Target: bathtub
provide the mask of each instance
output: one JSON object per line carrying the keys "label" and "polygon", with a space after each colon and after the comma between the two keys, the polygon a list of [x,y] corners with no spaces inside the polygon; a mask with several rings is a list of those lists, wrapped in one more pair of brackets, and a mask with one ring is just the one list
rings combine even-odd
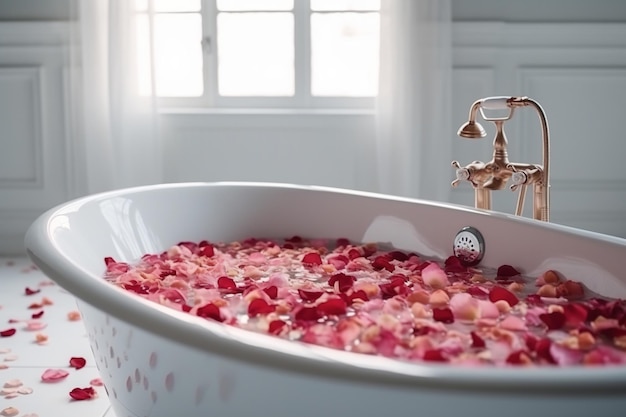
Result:
{"label": "bathtub", "polygon": [[356,241],[383,242],[430,257],[445,258],[452,254],[455,237],[468,225],[479,231],[484,241],[482,265],[495,267],[509,263],[526,275],[535,276],[550,268],[604,296],[626,298],[626,240],[544,222],[449,204],[323,187],[260,183],[184,183],[131,188],[84,197],[55,207],[37,219],[27,232],[25,243],[29,257],[46,275],[76,296],[97,364],[117,417],[172,416],[271,416],[275,417],[362,416],[554,416],[622,415],[626,410],[626,367],[457,367],[444,364],[411,363],[297,343],[205,320],[145,300],[103,281],[105,256],[130,263],[146,253],[161,252],[179,241],[226,241],[254,237],[343,237]]}

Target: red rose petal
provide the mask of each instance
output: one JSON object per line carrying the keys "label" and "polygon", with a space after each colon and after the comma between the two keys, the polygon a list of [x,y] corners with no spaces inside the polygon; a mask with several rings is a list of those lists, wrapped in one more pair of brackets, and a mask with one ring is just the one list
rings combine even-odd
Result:
{"label": "red rose petal", "polygon": [[321,303],[317,306],[317,310],[320,314],[325,315],[341,315],[345,314],[347,310],[347,306],[345,301],[340,298],[335,298]]}
{"label": "red rose petal", "polygon": [[352,303],[357,299],[360,299],[364,301],[368,301],[370,299],[369,298],[364,290],[360,290],[353,292],[348,298],[351,304]]}
{"label": "red rose petal", "polygon": [[259,298],[251,301],[248,307],[248,313],[249,317],[255,317],[259,315],[265,315],[275,311],[276,307],[275,305],[271,305],[267,303],[264,299]]}
{"label": "red rose petal", "polygon": [[439,349],[430,349],[424,352],[423,360],[427,361],[438,362],[445,362],[448,360],[443,355],[441,350]]}
{"label": "red rose petal", "polygon": [[323,293],[324,292],[318,291],[313,291],[298,289],[298,292],[301,298],[304,302],[313,302],[319,298]]}
{"label": "red rose petal", "polygon": [[510,291],[505,288],[498,286],[494,286],[489,293],[489,300],[494,303],[500,300],[504,300],[512,307],[516,305],[519,301],[516,295]]}
{"label": "red rose petal", "polygon": [[433,319],[436,321],[446,323],[453,323],[454,321],[454,316],[451,309],[449,308],[433,308]]}
{"label": "red rose petal", "polygon": [[552,341],[548,338],[542,338],[536,342],[535,346],[535,350],[537,357],[543,359],[547,362],[551,364],[555,364],[556,362],[552,356],[551,349]]}
{"label": "red rose petal", "polygon": [[350,248],[352,249],[348,250],[347,255],[350,260],[354,260],[355,259],[363,256],[362,254],[359,250],[355,248]]}
{"label": "red rose petal", "polygon": [[522,350],[517,350],[508,355],[506,359],[506,363],[513,365],[523,365],[527,364],[531,361],[530,357],[527,352],[526,352]]}
{"label": "red rose petal", "polygon": [[390,263],[389,259],[385,256],[380,256],[376,257],[372,263],[372,267],[376,270],[380,270],[384,269],[392,273],[395,268],[396,267],[394,265]]}
{"label": "red rose petal", "polygon": [[32,319],[38,319],[42,317],[44,313],[44,310],[39,311],[41,312],[34,313],[31,315]]}
{"label": "red rose petal", "polygon": [[337,283],[337,287],[340,292],[347,292],[352,286],[356,280],[354,276],[341,273],[333,275],[329,278],[328,282],[329,286],[334,287]]}
{"label": "red rose petal", "polygon": [[16,329],[14,328],[10,328],[2,331],[0,331],[0,337],[8,337],[12,336],[16,333]]}
{"label": "red rose petal", "polygon": [[35,294],[39,293],[41,291],[40,289],[36,289],[34,290],[28,287],[26,287],[25,290],[25,295],[29,296]]}
{"label": "red rose petal", "polygon": [[278,290],[277,286],[273,285],[268,287],[263,290],[269,297],[271,299],[276,299],[278,295]]}
{"label": "red rose petal", "polygon": [[225,320],[222,317],[219,308],[214,303],[209,303],[197,309],[197,316],[204,318],[209,318],[221,322]]}
{"label": "red rose petal", "polygon": [[269,333],[273,335],[277,335],[281,333],[282,329],[286,326],[286,322],[285,322],[281,320],[275,320],[271,322],[270,322],[268,326],[268,333]]}
{"label": "red rose petal", "polygon": [[560,329],[564,326],[566,321],[566,317],[564,313],[557,311],[550,313],[544,313],[539,315],[539,317],[542,321],[548,328],[550,330],[555,330]]}
{"label": "red rose petal", "polygon": [[93,387],[88,387],[84,388],[75,388],[71,390],[69,394],[72,399],[78,401],[87,400],[95,398],[97,394]]}
{"label": "red rose petal", "polygon": [[318,313],[318,309],[315,307],[303,307],[295,313],[295,320],[300,321],[315,321],[319,319],[320,318],[320,314]]}
{"label": "red rose petal", "polygon": [[509,265],[501,265],[497,270],[497,277],[504,278],[509,278],[515,276],[520,275],[520,272],[518,271],[513,267]]}
{"label": "red rose petal", "polygon": [[466,272],[467,268],[462,264],[460,259],[458,257],[454,256],[450,256],[445,260],[444,264],[445,268],[444,267],[445,272],[450,273]]}
{"label": "red rose petal", "polygon": [[577,303],[572,303],[563,305],[564,313],[567,325],[573,327],[577,327],[585,322],[587,318],[588,314],[588,310],[584,305]]}
{"label": "red rose petal", "polygon": [[475,297],[487,297],[489,293],[485,290],[477,286],[472,286],[467,289],[467,293]]}
{"label": "red rose petal", "polygon": [[475,348],[483,348],[487,345],[486,344],[483,338],[482,338],[474,332],[471,332],[470,334],[472,341],[471,347]]}
{"label": "red rose petal", "polygon": [[320,254],[315,252],[310,252],[303,256],[302,263],[306,265],[313,266],[317,266],[322,264],[322,260]]}
{"label": "red rose petal", "polygon": [[339,247],[346,246],[350,245],[350,240],[346,238],[338,238],[336,241],[336,245]]}
{"label": "red rose petal", "polygon": [[70,366],[78,370],[79,369],[83,368],[86,364],[86,359],[81,357],[72,357],[69,362]]}
{"label": "red rose petal", "polygon": [[202,241],[200,245],[199,255],[202,256],[209,257],[213,257],[215,253],[214,251],[214,247],[210,244],[207,242],[203,242],[205,243],[204,245]]}
{"label": "red rose petal", "polygon": [[401,251],[396,251],[390,251],[388,254],[388,256],[395,260],[402,262],[403,262],[409,259],[408,255],[405,253]]}
{"label": "red rose petal", "polygon": [[237,290],[237,286],[234,280],[231,278],[224,276],[218,278],[217,283],[219,289],[222,289],[232,291]]}

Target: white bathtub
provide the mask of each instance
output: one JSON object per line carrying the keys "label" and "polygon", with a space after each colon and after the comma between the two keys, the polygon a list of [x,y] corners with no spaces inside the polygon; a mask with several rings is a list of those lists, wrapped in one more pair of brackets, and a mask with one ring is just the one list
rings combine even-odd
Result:
{"label": "white bathtub", "polygon": [[551,268],[601,294],[618,298],[626,298],[626,240],[513,216],[424,201],[327,188],[255,183],[195,183],[152,186],[116,191],[82,198],[54,208],[40,217],[29,229],[25,240],[29,256],[43,272],[77,297],[97,363],[117,416],[271,416],[275,417],[360,416],[555,416],[623,415],[626,411],[626,367],[504,368],[475,368],[403,362],[286,341],[209,321],[151,303],[103,281],[104,257],[131,262],[146,253],[159,252],[180,241],[225,241],[253,237],[345,237],[355,241],[389,242],[402,249],[442,258],[451,255],[454,236],[465,226],[474,226],[485,238],[484,266],[511,264],[527,275],[536,275]]}

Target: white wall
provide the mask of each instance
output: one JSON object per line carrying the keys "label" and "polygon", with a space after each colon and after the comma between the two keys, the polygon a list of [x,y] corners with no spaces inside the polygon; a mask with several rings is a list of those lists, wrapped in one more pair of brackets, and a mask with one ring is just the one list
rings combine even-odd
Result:
{"label": "white wall", "polygon": [[[484,23],[464,21],[455,23],[454,48],[453,123],[448,138],[453,144],[450,158],[440,163],[448,165],[453,158],[464,164],[474,159],[488,160],[491,156],[490,139],[474,142],[461,140],[453,134],[466,117],[471,101],[489,95],[529,95],[546,107],[552,131],[552,221],[626,237],[626,171],[620,168],[626,147],[622,132],[623,98],[626,94],[626,24],[514,23]],[[163,116],[166,156],[164,163],[166,181],[264,180],[327,185],[368,190],[374,188],[373,161],[374,120],[372,114],[281,113],[248,115],[224,112],[185,114],[171,112]],[[4,22],[0,27],[0,253],[22,252],[22,235],[32,220],[45,209],[82,193],[75,185],[75,150],[66,125],[67,105],[65,98],[65,60],[69,29],[66,23],[37,22],[33,23]],[[511,160],[522,162],[540,162],[538,121],[532,112],[520,112],[508,127]],[[472,205],[472,190],[466,186],[450,191],[449,201]],[[497,208],[509,210],[514,197],[502,190],[498,195]],[[8,1],[0,0],[0,19],[7,14]],[[464,13],[467,21],[473,18],[468,7]],[[473,5],[486,4],[487,0],[472,0]],[[504,11],[497,8],[492,10],[496,18]],[[33,4],[33,0],[22,0],[23,4]],[[33,16],[22,10],[19,15]]]}

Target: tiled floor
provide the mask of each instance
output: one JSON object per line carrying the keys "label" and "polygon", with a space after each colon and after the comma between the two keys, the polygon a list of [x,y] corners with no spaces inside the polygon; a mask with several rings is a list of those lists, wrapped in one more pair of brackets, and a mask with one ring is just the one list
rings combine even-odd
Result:
{"label": "tiled floor", "polygon": [[[0,337],[0,416],[11,415],[18,417],[114,417],[104,387],[96,386],[97,398],[83,401],[72,400],[68,393],[73,389],[89,387],[92,380],[99,377],[82,322],[68,320],[68,313],[77,310],[74,298],[58,286],[53,284],[25,258],[0,258],[0,331],[16,329],[15,335]],[[46,369],[63,369],[70,374],[59,382],[43,382],[41,376]],[[13,398],[7,397],[11,386],[22,383],[22,387],[33,389],[31,394],[19,394]],[[70,357],[83,357],[88,361],[85,367],[77,370],[69,366]],[[48,337],[47,343],[40,344],[36,342],[37,334]],[[32,304],[42,304],[47,299],[53,303],[38,308]],[[43,315],[33,321],[32,315],[43,311]],[[27,296],[27,288],[38,292]],[[32,330],[27,329],[29,322],[40,323],[31,325]],[[43,329],[36,329],[40,325],[45,325]]]}

